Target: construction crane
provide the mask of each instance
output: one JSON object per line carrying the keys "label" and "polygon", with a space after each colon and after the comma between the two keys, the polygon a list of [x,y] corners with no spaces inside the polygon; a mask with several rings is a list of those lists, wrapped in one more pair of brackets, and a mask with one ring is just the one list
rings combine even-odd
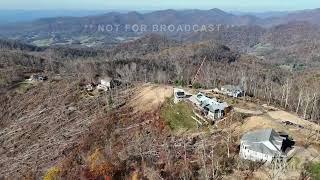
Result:
{"label": "construction crane", "polygon": [[197,80],[202,67],[206,59],[206,57],[205,57],[202,62],[197,71],[193,79],[192,80],[190,85],[188,86],[192,87],[196,80]]}

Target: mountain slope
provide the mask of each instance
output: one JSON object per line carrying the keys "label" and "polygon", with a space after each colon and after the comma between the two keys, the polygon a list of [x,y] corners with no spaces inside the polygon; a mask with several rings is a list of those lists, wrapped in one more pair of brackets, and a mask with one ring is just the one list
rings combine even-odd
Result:
{"label": "mountain slope", "polygon": [[285,24],[289,22],[300,21],[308,22],[312,24],[320,25],[320,9],[313,9],[309,10],[305,10],[288,13],[289,14],[279,17],[273,17],[266,19],[264,23],[265,25],[270,27],[276,25]]}

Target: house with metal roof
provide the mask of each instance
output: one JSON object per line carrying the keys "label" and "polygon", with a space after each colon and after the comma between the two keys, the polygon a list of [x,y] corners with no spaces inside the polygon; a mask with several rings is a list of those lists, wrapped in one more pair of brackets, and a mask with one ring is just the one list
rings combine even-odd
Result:
{"label": "house with metal roof", "polygon": [[222,93],[223,93],[229,96],[234,97],[236,98],[242,96],[243,94],[243,90],[239,87],[241,86],[228,85],[224,85],[226,86],[222,86],[221,89]]}
{"label": "house with metal roof", "polygon": [[208,96],[207,98],[204,94],[201,93],[199,93],[195,95],[196,99],[199,103],[200,104],[205,101],[208,100]]}
{"label": "house with metal roof", "polygon": [[276,132],[272,129],[263,129],[259,130],[253,131],[247,133],[242,136],[240,144],[240,158],[245,159],[253,161],[258,161],[267,163],[271,163],[275,161],[286,161],[286,155],[282,150],[283,143],[286,138],[282,137]]}
{"label": "house with metal roof", "polygon": [[196,96],[196,98],[199,103],[199,105],[203,110],[207,117],[214,120],[219,119],[224,117],[226,108],[229,107],[227,103],[224,102],[224,103],[218,101],[217,99],[213,98],[209,98],[204,95],[205,94],[199,93]]}

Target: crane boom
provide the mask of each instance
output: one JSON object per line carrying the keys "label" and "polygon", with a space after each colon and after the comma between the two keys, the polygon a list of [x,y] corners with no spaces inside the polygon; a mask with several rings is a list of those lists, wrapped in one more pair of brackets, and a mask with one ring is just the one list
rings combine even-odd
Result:
{"label": "crane boom", "polygon": [[193,84],[197,79],[201,69],[206,59],[206,57],[205,57],[202,62],[200,66],[197,71],[196,75],[194,77],[191,82],[191,85],[193,85]]}

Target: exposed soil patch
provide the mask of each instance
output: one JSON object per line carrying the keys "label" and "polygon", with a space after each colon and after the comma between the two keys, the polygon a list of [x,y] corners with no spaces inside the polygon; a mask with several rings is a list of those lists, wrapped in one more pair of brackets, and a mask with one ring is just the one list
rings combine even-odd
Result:
{"label": "exposed soil patch", "polygon": [[293,123],[296,124],[300,125],[306,128],[310,128],[320,130],[320,126],[316,124],[311,122],[298,117],[297,116],[292,114],[288,112],[282,111],[269,111],[267,114],[274,119],[284,121],[288,121]]}
{"label": "exposed soil patch", "polygon": [[169,86],[162,85],[158,85],[146,84],[147,85],[143,85],[137,89],[134,95],[132,100],[130,101],[129,105],[133,107],[135,111],[145,112],[152,111],[157,108],[159,108],[165,101],[165,100],[173,95],[173,88]]}

